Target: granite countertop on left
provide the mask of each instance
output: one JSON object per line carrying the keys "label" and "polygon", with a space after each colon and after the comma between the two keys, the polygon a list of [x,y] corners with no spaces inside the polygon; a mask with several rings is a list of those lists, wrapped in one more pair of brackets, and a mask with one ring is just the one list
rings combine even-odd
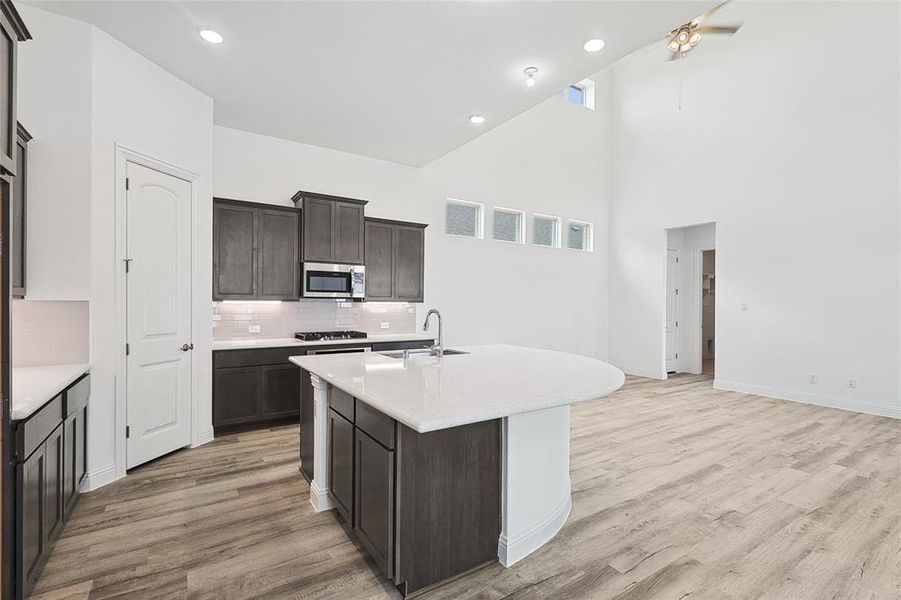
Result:
{"label": "granite countertop on left", "polygon": [[89,364],[64,364],[32,367],[13,367],[12,375],[11,420],[22,420],[28,417],[91,369]]}

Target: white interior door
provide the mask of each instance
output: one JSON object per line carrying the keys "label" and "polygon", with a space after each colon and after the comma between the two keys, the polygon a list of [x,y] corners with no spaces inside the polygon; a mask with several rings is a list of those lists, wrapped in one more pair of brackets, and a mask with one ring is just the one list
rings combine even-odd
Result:
{"label": "white interior door", "polygon": [[127,287],[127,422],[126,465],[130,468],[189,444],[191,437],[191,184],[181,179],[128,161],[127,166],[126,218],[127,226],[126,256],[128,260]]}
{"label": "white interior door", "polygon": [[668,249],[667,254],[666,281],[666,372],[676,372],[678,363],[678,304],[679,270],[680,266],[678,250]]}

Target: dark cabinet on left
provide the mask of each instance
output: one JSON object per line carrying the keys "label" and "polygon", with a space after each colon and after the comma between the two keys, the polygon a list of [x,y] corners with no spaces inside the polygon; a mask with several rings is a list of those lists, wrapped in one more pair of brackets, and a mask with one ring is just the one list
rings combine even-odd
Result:
{"label": "dark cabinet on left", "polygon": [[86,474],[86,454],[87,436],[86,421],[91,379],[86,375],[27,418],[15,424],[17,461],[16,474],[16,598],[25,598],[29,596],[65,522],[70,517],[80,495],[80,488]]}
{"label": "dark cabinet on left", "polygon": [[299,296],[299,260],[300,214],[296,209],[214,198],[213,219],[213,300],[297,300]]}
{"label": "dark cabinet on left", "polygon": [[290,356],[304,353],[295,347],[277,348],[218,350],[213,352],[213,426],[216,434],[257,427],[262,427],[282,423],[298,423],[300,411],[300,368],[287,360]]}
{"label": "dark cabinet on left", "polygon": [[11,277],[12,295],[16,298],[24,298],[26,291],[26,222],[28,162],[27,157],[27,144],[33,138],[22,125],[18,123],[16,145],[16,153],[17,175],[11,183],[12,214],[10,239],[11,251]]}

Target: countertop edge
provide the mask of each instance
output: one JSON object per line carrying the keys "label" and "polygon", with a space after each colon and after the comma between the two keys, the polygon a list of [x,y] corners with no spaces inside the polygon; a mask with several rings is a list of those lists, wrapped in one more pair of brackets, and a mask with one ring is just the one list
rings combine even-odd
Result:
{"label": "countertop edge", "polygon": [[16,369],[40,369],[44,368],[51,369],[71,366],[73,370],[65,376],[53,381],[53,385],[46,388],[51,392],[44,391],[41,395],[41,399],[28,401],[25,408],[16,410],[15,389],[15,382],[12,383],[12,390],[10,417],[10,421],[24,421],[37,412],[75,382],[91,372],[91,365],[87,363],[75,363],[63,365],[48,365],[29,367],[12,367],[13,374]]}

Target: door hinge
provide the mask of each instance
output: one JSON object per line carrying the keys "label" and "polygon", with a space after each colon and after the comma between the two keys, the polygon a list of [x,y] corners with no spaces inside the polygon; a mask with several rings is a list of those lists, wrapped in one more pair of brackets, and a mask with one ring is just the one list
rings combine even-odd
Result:
{"label": "door hinge", "polygon": [[130,178],[126,178],[125,183],[125,188],[127,192],[130,188]]}
{"label": "door hinge", "polygon": [[677,287],[675,290],[675,295],[679,296],[679,290]]}
{"label": "door hinge", "polygon": [[125,269],[126,273],[130,273],[130,262],[134,259],[127,258],[122,260],[125,264]]}
{"label": "door hinge", "polygon": [[126,438],[127,440],[130,436],[130,426],[126,426]]}
{"label": "door hinge", "polygon": [[679,263],[679,259],[680,260],[677,256],[676,261],[676,263]]}
{"label": "door hinge", "polygon": [[675,326],[678,327],[679,325],[679,323],[677,319],[675,322]]}
{"label": "door hinge", "polygon": [[129,356],[130,352],[130,344],[128,343],[126,343],[125,348],[126,356]]}
{"label": "door hinge", "polygon": [[678,358],[678,353],[676,353],[675,356],[675,358]]}

